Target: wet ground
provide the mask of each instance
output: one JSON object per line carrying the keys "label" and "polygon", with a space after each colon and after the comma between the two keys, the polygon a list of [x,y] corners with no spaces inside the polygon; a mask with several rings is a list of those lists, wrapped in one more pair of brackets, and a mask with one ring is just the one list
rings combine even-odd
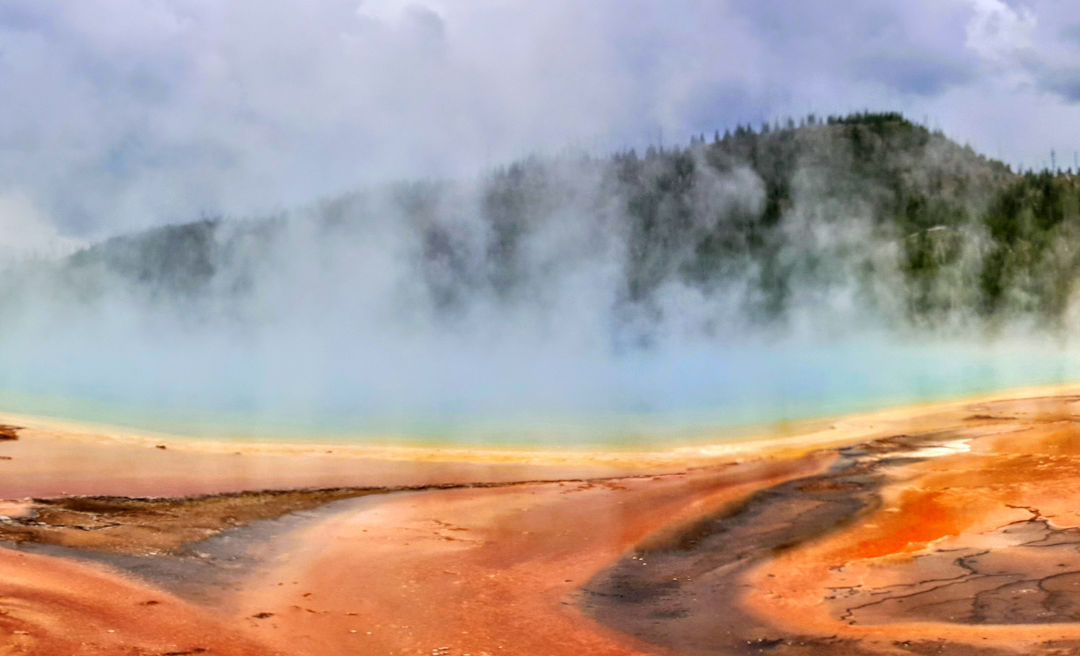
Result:
{"label": "wet ground", "polygon": [[[888,425],[869,421],[861,444],[824,446],[671,473],[539,481],[428,484],[394,487],[293,489],[156,498],[77,495],[0,502],[0,566],[6,565],[6,620],[19,640],[60,641],[50,654],[72,653],[64,642],[94,640],[127,655],[134,644],[160,642],[161,632],[136,638],[111,633],[116,612],[133,616],[127,630],[144,629],[148,607],[164,618],[188,614],[173,643],[206,645],[206,633],[183,628],[217,620],[285,653],[330,654],[383,653],[497,654],[688,654],[885,655],[921,654],[1066,656],[1080,650],[1080,396],[1065,396],[973,404]],[[128,592],[119,604],[93,597],[106,579]],[[88,615],[100,616],[102,635],[69,635]],[[74,596],[68,595],[67,566],[85,580]],[[106,563],[105,572],[71,560]]]}
{"label": "wet ground", "polygon": [[[794,632],[747,610],[742,602],[749,572],[764,561],[866,520],[882,503],[881,491],[899,469],[922,461],[956,445],[965,434],[951,431],[915,436],[902,435],[837,450],[839,457],[828,472],[787,482],[756,493],[742,503],[670,535],[647,542],[590,581],[579,596],[580,607],[601,623],[673,653],[700,655],[727,654],[1001,654],[1013,651],[943,640],[879,638]],[[1029,518],[1006,526],[988,540],[995,547],[957,551],[933,550],[899,566],[895,579],[907,582],[878,588],[856,585],[832,590],[819,603],[829,605],[837,618],[849,624],[875,624],[920,621],[974,624],[1080,622],[1080,530],[1054,528],[1032,507]],[[1069,642],[1044,643],[1044,653],[1078,653]]]}
{"label": "wet ground", "polygon": [[[337,492],[342,496],[335,501],[330,491],[307,491],[294,494],[309,502],[322,501],[303,508],[279,506],[264,513],[276,512],[280,514],[235,523],[230,527],[200,528],[207,536],[185,542],[177,540],[175,534],[167,539],[174,545],[167,549],[160,549],[151,544],[112,540],[91,547],[70,539],[56,539],[60,534],[98,530],[62,525],[48,525],[42,521],[57,518],[48,514],[36,516],[39,532],[31,535],[21,534],[18,542],[8,545],[18,551],[102,564],[134,575],[139,579],[201,606],[213,608],[221,604],[225,591],[238,589],[245,579],[289,556],[290,543],[285,538],[290,532],[339,512],[359,509],[368,501],[368,494]],[[94,515],[93,523],[116,522],[115,510],[111,519]],[[176,531],[191,537],[192,529]],[[156,504],[164,504],[167,500],[152,500]],[[175,504],[191,500],[168,500]],[[10,539],[14,533],[8,532],[5,537]]]}

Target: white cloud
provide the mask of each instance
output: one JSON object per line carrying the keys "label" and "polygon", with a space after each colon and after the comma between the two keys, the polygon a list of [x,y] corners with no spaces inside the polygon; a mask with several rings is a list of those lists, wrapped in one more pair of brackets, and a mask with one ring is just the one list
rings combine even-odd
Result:
{"label": "white cloud", "polygon": [[[839,10],[826,0],[706,3],[684,0],[662,3],[490,0],[472,2],[387,0],[272,0],[256,3],[166,0],[136,3],[107,0],[61,3],[12,0],[0,6],[0,94],[18,101],[0,104],[0,187],[25,195],[64,232],[89,237],[207,214],[247,215],[272,211],[381,180],[431,176],[463,177],[523,155],[578,146],[601,151],[657,141],[683,141],[692,133],[810,111],[821,113],[887,107],[939,121],[993,155],[1001,136],[1016,142],[1016,162],[1049,150],[1042,114],[1061,121],[1079,92],[1065,51],[1030,64],[1035,41],[1041,53],[1064,42],[1051,26],[1068,24],[1077,12],[1047,0],[1020,6],[997,0],[920,0],[894,5],[862,1]],[[1041,102],[1014,104],[1012,97],[1025,83]],[[1026,75],[1021,85],[1002,71]],[[986,104],[1017,111],[986,112]]]}
{"label": "white cloud", "polygon": [[967,0],[973,9],[973,15],[967,26],[965,44],[982,57],[1000,63],[1010,62],[1033,45],[1033,37],[1037,24],[1036,16],[1030,9],[1022,6],[1014,8],[1000,0]]}

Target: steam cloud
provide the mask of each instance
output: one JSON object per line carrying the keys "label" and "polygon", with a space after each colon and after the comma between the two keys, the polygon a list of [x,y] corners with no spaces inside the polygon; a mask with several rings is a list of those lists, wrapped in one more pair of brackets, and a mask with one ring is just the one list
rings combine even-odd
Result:
{"label": "steam cloud", "polygon": [[[383,186],[262,220],[203,222],[114,239],[59,260],[9,265],[2,290],[4,324],[0,336],[0,386],[16,401],[68,414],[99,412],[101,419],[200,432],[325,435],[336,433],[500,441],[542,440],[581,444],[657,436],[696,437],[721,425],[773,420],[1030,382],[1047,382],[1075,373],[1025,327],[996,327],[1012,339],[984,342],[987,332],[962,302],[931,326],[912,323],[903,260],[906,234],[876,218],[874,200],[884,192],[863,179],[837,180],[823,163],[832,126],[798,133],[821,142],[791,169],[791,204],[782,211],[775,248],[752,258],[745,221],[767,213],[769,183],[741,160],[716,160],[717,147],[704,144],[646,157],[532,159],[472,181],[433,181]],[[951,299],[971,292],[964,258],[978,260],[986,247],[977,227],[966,227],[955,276],[937,278],[929,297]],[[903,168],[922,176],[955,168],[963,150],[937,137]],[[701,270],[701,246],[717,235],[732,242],[729,253]],[[974,157],[962,175],[973,181],[998,174]],[[641,194],[677,182],[673,171],[684,178],[679,196]],[[985,204],[976,187],[967,202]]]}

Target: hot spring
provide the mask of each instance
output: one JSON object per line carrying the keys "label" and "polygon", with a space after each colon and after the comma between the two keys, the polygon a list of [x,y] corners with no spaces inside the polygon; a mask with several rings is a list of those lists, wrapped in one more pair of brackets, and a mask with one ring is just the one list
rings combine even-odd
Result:
{"label": "hot spring", "polygon": [[61,348],[2,353],[0,409],[189,436],[410,444],[604,448],[658,447],[730,439],[785,422],[1035,385],[1060,383],[1080,378],[1080,360],[1072,351],[1049,344],[972,345],[955,342],[926,345],[853,340],[829,345],[747,343],[738,347],[663,349],[607,357],[555,351],[434,351],[367,348],[341,352],[294,348],[241,349],[234,346],[201,344],[170,356],[146,351],[85,348],[74,354]]}

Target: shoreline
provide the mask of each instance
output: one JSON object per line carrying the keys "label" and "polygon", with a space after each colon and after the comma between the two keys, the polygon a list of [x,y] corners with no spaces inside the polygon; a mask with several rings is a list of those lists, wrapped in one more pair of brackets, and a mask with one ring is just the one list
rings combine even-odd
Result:
{"label": "shoreline", "polygon": [[[368,653],[601,655],[605,656],[756,653],[808,656],[948,653],[958,645],[981,647],[962,654],[1000,656],[1000,647],[1049,656],[1080,631],[1080,558],[1080,486],[1080,383],[1008,391],[813,421],[747,440],[627,452],[216,442],[156,434],[110,433],[102,428],[12,414],[0,415],[12,435],[0,447],[0,654],[58,656],[79,652],[120,656],[135,653],[293,654],[303,656]],[[1051,624],[1039,624],[1038,594],[994,598],[1010,606],[995,616],[1034,618],[1007,629],[904,605],[909,597],[963,609],[967,595],[985,595],[1000,575],[1031,586],[1074,576],[1056,595]],[[933,581],[955,578],[957,594],[941,593]],[[146,626],[167,608],[169,622]],[[1031,542],[1054,538],[1050,550]],[[975,646],[972,635],[993,641]]]}
{"label": "shoreline", "polygon": [[886,431],[891,423],[952,411],[962,406],[1005,400],[1021,400],[1052,396],[1080,395],[1080,382],[1069,383],[1018,388],[905,405],[889,406],[861,412],[817,417],[757,426],[732,434],[721,428],[692,439],[673,439],[668,447],[660,437],[651,440],[653,448],[641,448],[640,443],[603,449],[591,445],[575,448],[561,443],[545,446],[532,444],[502,445],[455,443],[416,444],[386,436],[360,435],[333,440],[274,439],[221,436],[203,438],[174,433],[126,428],[100,423],[0,411],[0,424],[19,428],[21,432],[64,441],[157,449],[162,444],[168,449],[211,454],[234,453],[303,455],[332,452],[338,456],[408,462],[465,462],[481,464],[522,463],[558,465],[594,463],[644,467],[682,462],[695,457],[705,458],[779,455],[786,458],[803,450],[841,445],[850,440]]}

